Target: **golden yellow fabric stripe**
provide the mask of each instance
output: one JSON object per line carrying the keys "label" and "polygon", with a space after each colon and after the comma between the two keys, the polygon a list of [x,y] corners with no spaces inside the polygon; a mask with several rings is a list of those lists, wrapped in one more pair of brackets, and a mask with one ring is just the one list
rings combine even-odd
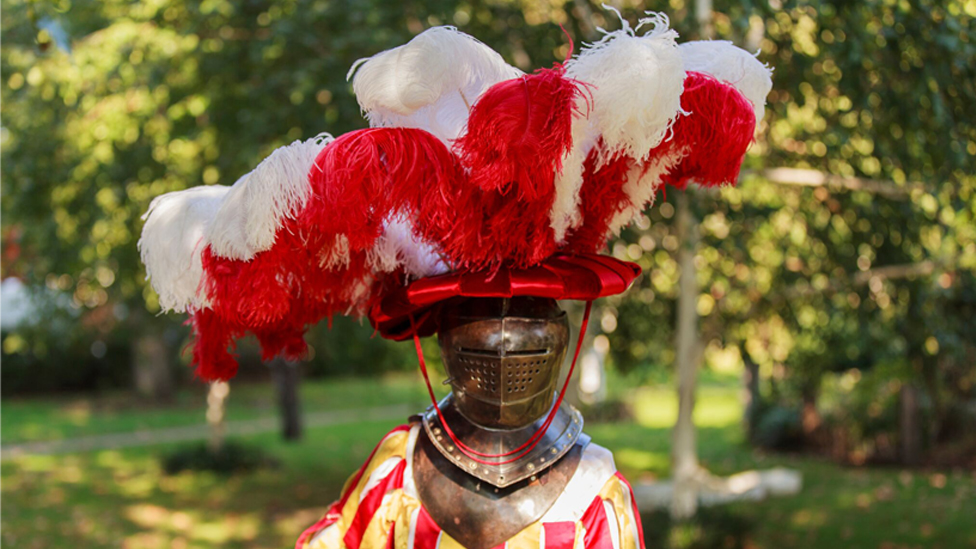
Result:
{"label": "golden yellow fabric stripe", "polygon": [[617,524],[611,524],[610,527],[618,529],[620,544],[620,549],[638,549],[639,545],[634,536],[635,528],[635,521],[629,499],[629,490],[617,476],[613,476],[604,486],[599,494],[600,498],[612,504],[617,520]]}
{"label": "golden yellow fabric stripe", "polygon": [[397,489],[387,493],[384,497],[381,504],[365,529],[362,540],[361,547],[368,548],[386,547],[391,525],[396,522],[403,506],[403,499],[402,489]]}
{"label": "golden yellow fabric stripe", "polygon": [[409,549],[409,540],[411,533],[411,522],[415,513],[418,513],[420,508],[420,502],[413,498],[406,496],[401,496],[401,503],[395,521],[396,523],[394,545],[395,549]]}
{"label": "golden yellow fabric stripe", "polygon": [[[377,467],[392,457],[404,457],[406,444],[410,431],[399,431],[387,437],[381,442],[372,459],[366,466],[364,473],[348,498],[345,505],[341,511],[341,517],[338,523],[343,537],[354,518],[360,503],[360,496],[370,477]],[[368,544],[363,547],[370,547]]]}
{"label": "golden yellow fabric stripe", "polygon": [[442,531],[440,536],[439,543],[436,549],[465,549],[462,545],[452,538],[445,532]]}
{"label": "golden yellow fabric stripe", "polygon": [[540,538],[542,527],[542,523],[537,521],[522,530],[507,542],[507,549],[540,549]]}

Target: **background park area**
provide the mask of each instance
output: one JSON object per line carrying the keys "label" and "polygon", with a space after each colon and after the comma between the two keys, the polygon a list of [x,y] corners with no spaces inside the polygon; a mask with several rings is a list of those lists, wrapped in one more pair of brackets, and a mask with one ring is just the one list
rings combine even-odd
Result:
{"label": "background park area", "polygon": [[[646,10],[666,12],[684,40],[708,37],[731,40],[774,68],[774,88],[737,187],[662,193],[638,223],[610,242],[609,254],[641,264],[645,273],[628,293],[596,303],[570,398],[583,409],[589,435],[614,452],[618,468],[639,487],[692,486],[693,505],[678,512],[667,501],[642,508],[647,548],[976,548],[976,168],[976,2],[969,0],[762,1],[670,0],[612,3],[632,24]],[[317,520],[384,433],[428,405],[412,347],[375,338],[368,325],[342,319],[309,331],[310,356],[301,364],[261,363],[251,341],[239,348],[243,371],[230,385],[205,385],[192,378],[183,317],[160,314],[135,246],[148,202],[158,194],[201,184],[231,184],[279,146],[326,131],[336,135],[365,126],[345,75],[356,59],[402,44],[429,26],[449,24],[482,40],[524,71],[564,60],[569,48],[561,23],[580,46],[621,25],[594,0],[461,0],[336,2],[332,0],[92,2],[2,0],[0,87],[2,350],[0,421],[0,542],[6,547],[289,548],[302,530]],[[733,489],[715,506],[708,486],[734,487],[745,471],[799,472],[803,484],[783,495]],[[438,381],[436,341],[423,342]],[[574,323],[582,310],[566,303]]]}

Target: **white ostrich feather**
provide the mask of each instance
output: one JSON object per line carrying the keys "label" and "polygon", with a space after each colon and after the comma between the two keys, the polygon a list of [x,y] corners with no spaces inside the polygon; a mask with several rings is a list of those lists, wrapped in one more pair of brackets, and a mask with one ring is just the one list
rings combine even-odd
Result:
{"label": "white ostrich feather", "polygon": [[275,241],[275,235],[285,219],[291,217],[305,205],[309,192],[308,175],[318,154],[333,138],[327,134],[322,134],[305,141],[298,140],[287,146],[276,149],[252,171],[239,179],[228,193],[207,233],[208,240],[217,255],[232,259],[249,260],[257,253],[271,248]]}
{"label": "white ostrich feather", "polygon": [[763,118],[766,98],[772,88],[772,70],[761,62],[753,55],[727,41],[691,41],[680,45],[679,49],[687,71],[703,72],[731,84],[754,105],[757,126]]}
{"label": "white ostrich feather", "polygon": [[[668,137],[670,129],[676,118],[682,114],[680,99],[683,90],[684,68],[676,43],[677,33],[668,28],[669,22],[666,16],[658,14],[643,18],[635,29],[613,8],[604,5],[617,14],[622,26],[620,30],[609,32],[599,29],[605,35],[600,41],[586,46],[577,57],[567,63],[567,75],[590,85],[593,102],[580,112],[589,112],[588,118],[574,120],[572,149],[564,157],[562,171],[556,175],[556,196],[551,214],[551,223],[557,242],[562,242],[568,230],[580,225],[579,194],[583,179],[583,163],[599,138],[603,140],[598,165],[618,155],[626,155],[641,163],[646,160],[651,150]],[[638,36],[637,31],[646,24],[652,27],[649,32]]]}
{"label": "white ostrich feather", "polygon": [[206,297],[198,293],[203,273],[200,255],[207,244],[206,231],[231,188],[224,186],[203,186],[165,194],[154,199],[143,218],[145,222],[138,245],[151,285],[158,295],[161,308],[165,311],[185,312],[207,306]]}
{"label": "white ostrich feather", "polygon": [[412,278],[421,278],[446,273],[449,269],[433,246],[417,238],[409,221],[401,218],[397,218],[387,222],[381,235],[372,249],[368,251],[367,260],[372,272],[392,272],[402,266],[406,274]]}
{"label": "white ostrich feather", "polygon": [[522,72],[506,63],[499,54],[478,40],[451,27],[432,27],[418,35],[406,44],[358,61],[352,66],[347,77],[352,77],[354,93],[371,126],[376,127],[394,126],[425,129],[449,144],[463,132],[468,116],[468,110],[483,92],[496,83],[521,76]]}
{"label": "white ostrich feather", "polygon": [[[664,14],[655,14],[642,20],[635,30],[622,18],[622,29],[612,32],[601,31],[606,34],[601,40],[584,48],[578,56],[567,64],[567,75],[592,85],[593,107],[590,117],[605,146],[603,161],[623,153],[639,161],[646,159],[650,151],[664,140],[676,118],[682,113],[680,100],[683,89],[684,67],[676,45],[677,33],[668,28],[669,22]],[[645,25],[653,26],[644,36],[635,32]]]}
{"label": "white ostrich feather", "polygon": [[583,172],[585,159],[596,142],[597,134],[591,119],[583,116],[574,118],[572,128],[572,146],[568,152],[563,158],[561,170],[555,175],[555,195],[552,209],[550,215],[550,224],[554,232],[555,241],[560,244],[565,241],[565,237],[569,229],[579,226],[582,221],[579,209],[579,198],[583,180]]}
{"label": "white ostrich feather", "polygon": [[630,200],[630,206],[614,215],[609,224],[609,231],[614,235],[618,235],[623,228],[628,225],[647,208],[653,205],[656,194],[662,183],[663,176],[674,168],[677,163],[685,156],[684,151],[652,159],[642,166],[636,166],[631,169],[623,186],[623,190]]}

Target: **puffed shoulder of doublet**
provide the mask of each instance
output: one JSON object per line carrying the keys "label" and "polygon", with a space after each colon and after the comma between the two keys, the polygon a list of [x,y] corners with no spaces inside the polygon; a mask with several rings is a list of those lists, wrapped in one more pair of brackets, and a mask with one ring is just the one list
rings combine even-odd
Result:
{"label": "puffed shoulder of doublet", "polygon": [[589,503],[600,493],[603,488],[617,473],[612,453],[607,449],[590,441],[585,450],[575,473],[567,485],[563,494],[553,505],[542,518],[541,522],[576,521],[581,518]]}

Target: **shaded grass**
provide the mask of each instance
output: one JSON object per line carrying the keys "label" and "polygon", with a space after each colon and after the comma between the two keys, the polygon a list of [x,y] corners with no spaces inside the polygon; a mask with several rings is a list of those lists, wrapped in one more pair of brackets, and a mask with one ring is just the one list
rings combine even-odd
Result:
{"label": "shaded grass", "polygon": [[[716,475],[728,475],[747,469],[781,467],[797,469],[803,474],[803,490],[798,496],[777,498],[764,501],[735,503],[709,512],[712,519],[729,526],[751,524],[747,547],[775,548],[807,547],[828,549],[837,547],[870,549],[904,547],[944,548],[948,549],[976,547],[976,471],[911,471],[892,468],[853,468],[810,457],[766,454],[752,450],[742,444],[741,431],[735,426],[699,428],[698,433],[699,454],[702,465]],[[587,430],[595,440],[614,451],[618,468],[634,482],[665,477],[670,474],[670,430],[632,424],[590,425]],[[644,521],[654,525],[668,525],[668,520],[648,515]]]}
{"label": "shaded grass", "polygon": [[[185,472],[170,476],[163,474],[158,456],[174,447],[163,446],[56,456],[24,456],[0,464],[3,512],[0,539],[8,547],[226,547],[239,548],[290,547],[301,530],[316,520],[337,495],[343,483],[395,421],[370,421],[310,429],[301,444],[284,443],[275,433],[243,437],[239,440],[262,447],[280,463],[274,468],[226,477],[204,472]],[[743,444],[736,406],[736,389],[702,391],[697,412],[699,453],[703,464],[716,474],[729,474],[746,469],[785,466],[802,471],[805,485],[800,496],[731,505],[706,511],[690,524],[672,526],[663,512],[645,514],[649,547],[866,548],[926,547],[952,549],[976,546],[976,475],[972,472],[850,468],[807,457],[757,453]],[[668,390],[642,390],[634,395],[635,421],[587,425],[587,432],[598,442],[614,451],[619,468],[633,481],[666,477],[669,473],[670,431],[667,424],[674,402]],[[370,385],[342,384],[339,395],[307,383],[306,391],[333,399],[330,405],[344,406],[373,401]],[[389,404],[396,394],[388,393],[381,404]]]}
{"label": "shaded grass", "polygon": [[229,477],[207,472],[184,472],[170,476],[164,475],[157,455],[164,447],[141,448],[59,456],[29,456],[7,461],[1,464],[3,503],[1,543],[11,547],[260,547],[285,547],[324,512],[326,505],[336,497],[345,479],[368,454],[372,446],[392,425],[388,422],[368,422],[310,430],[305,444],[286,444],[275,434],[249,436],[245,441],[264,447],[280,461],[279,467]]}
{"label": "shaded grass", "polygon": [[[198,425],[204,422],[206,406],[206,387],[200,383],[179,390],[170,404],[154,404],[129,392],[114,392],[97,396],[23,399],[3,398],[0,419],[0,443],[4,444],[68,438],[102,434],[133,432],[143,430]],[[357,378],[305,381],[300,386],[301,407],[308,412],[344,410],[398,404],[411,404],[422,410],[428,397],[417,375],[397,374],[376,379]],[[278,414],[273,385],[265,383],[244,384],[234,383],[227,403],[226,418],[231,421],[263,418]]]}

